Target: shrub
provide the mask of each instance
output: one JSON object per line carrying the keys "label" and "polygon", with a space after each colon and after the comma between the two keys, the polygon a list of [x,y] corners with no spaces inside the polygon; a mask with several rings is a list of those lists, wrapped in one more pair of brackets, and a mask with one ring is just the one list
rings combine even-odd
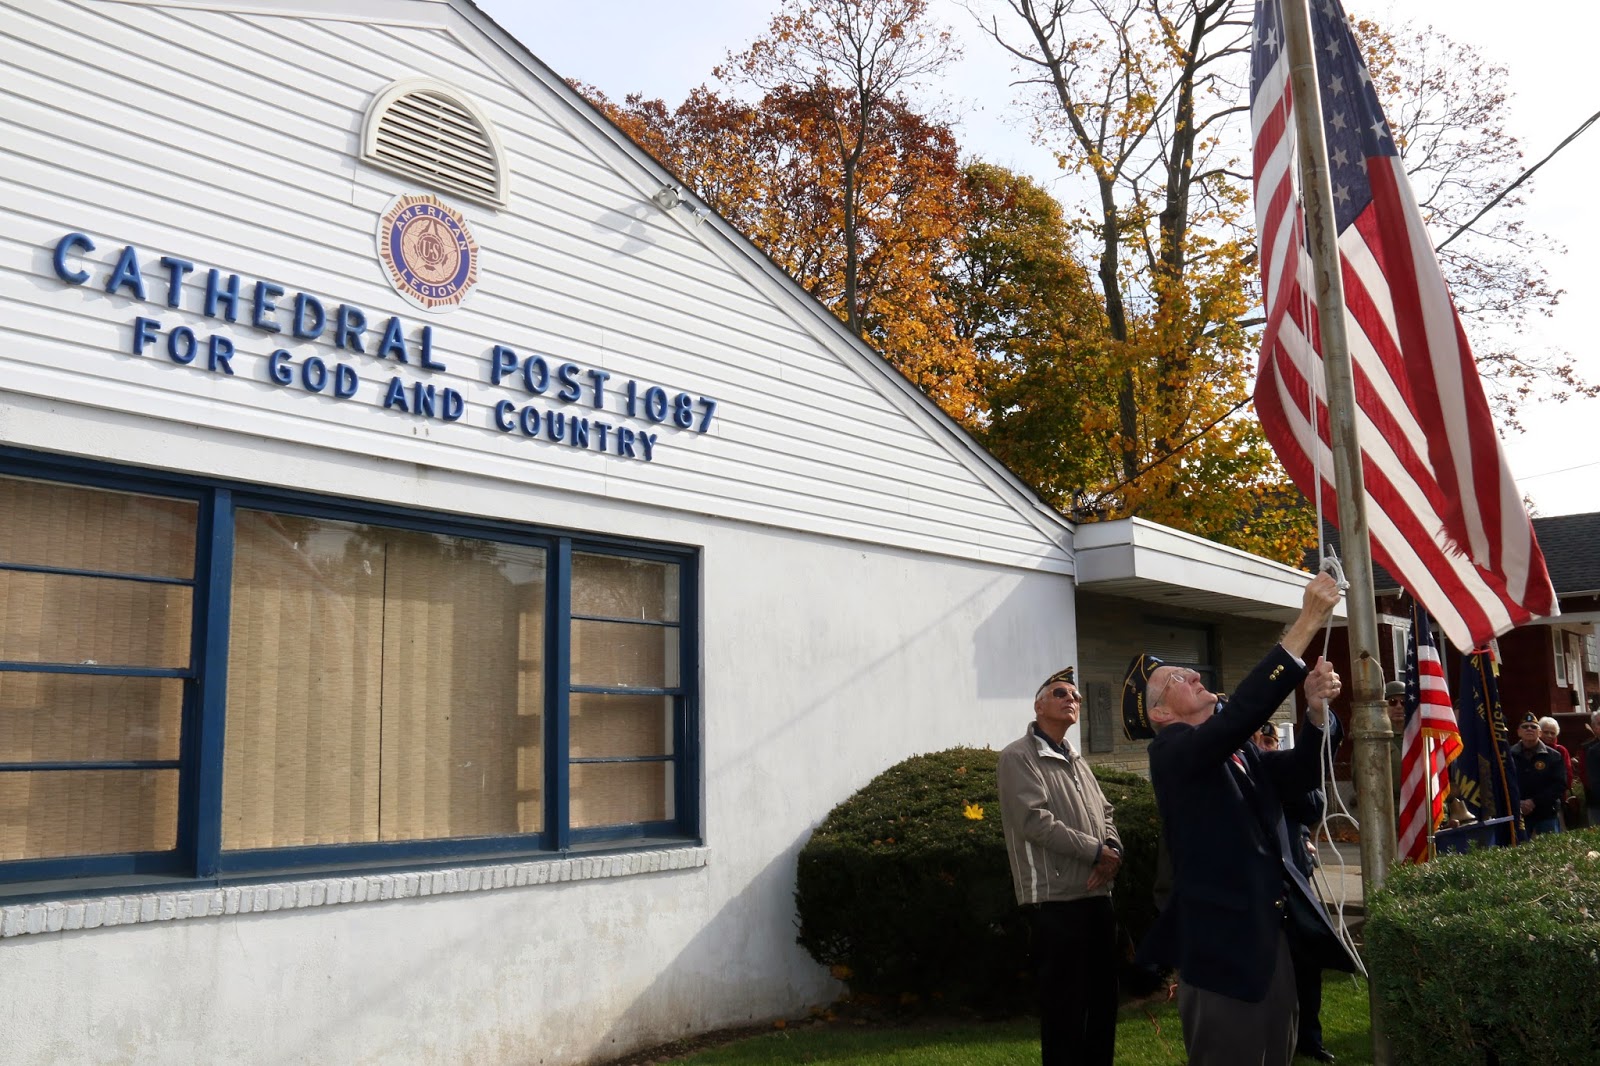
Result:
{"label": "shrub", "polygon": [[1586,830],[1542,837],[1520,847],[1480,849],[1465,855],[1443,856],[1425,865],[1398,867],[1371,900],[1366,934],[1367,958],[1396,1061],[1423,1066],[1485,1061],[1487,1051],[1503,1065],[1595,1062],[1600,1043],[1600,859],[1600,831]]}
{"label": "shrub", "polygon": [[[934,1000],[947,1007],[1014,1010],[1030,1002],[1026,921],[1015,901],[1002,832],[996,780],[997,751],[954,749],[910,758],[879,775],[829,814],[799,854],[796,897],[800,923],[799,943],[849,985],[852,994],[891,997],[903,1003]],[[1095,770],[1113,805],[1126,856],[1114,890],[1118,916],[1135,940],[1155,918],[1152,894],[1158,821],[1149,782],[1133,773]]]}

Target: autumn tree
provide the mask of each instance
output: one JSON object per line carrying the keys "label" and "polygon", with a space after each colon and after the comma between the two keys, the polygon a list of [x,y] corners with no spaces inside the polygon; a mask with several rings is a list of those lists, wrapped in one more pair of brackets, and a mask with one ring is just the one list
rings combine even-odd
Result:
{"label": "autumn tree", "polygon": [[[1241,278],[1254,276],[1247,245],[1193,225],[1202,203],[1227,223],[1244,208],[1219,171],[1216,189],[1191,179],[1200,141],[1175,149],[1169,132],[1130,133],[1121,165],[1107,172],[1114,210],[1099,219],[1064,219],[1038,189],[997,171],[960,178],[951,131],[914,110],[902,92],[919,68],[909,58],[886,64],[895,77],[869,77],[879,59],[899,55],[925,12],[923,3],[842,0],[806,7],[791,1],[769,34],[723,71],[753,98],[701,88],[677,108],[632,96],[619,106],[586,91],[623,127],[809,290],[878,347],[891,363],[979,436],[1048,499],[1078,515],[1138,513],[1281,558],[1299,552],[1263,535],[1264,516],[1288,497],[1254,422],[1237,414],[1247,401]],[[1174,206],[1152,196],[1148,168],[1158,162],[1181,175]],[[1078,259],[1086,237],[1113,232],[1115,255],[1096,255],[1097,271],[1085,271]],[[860,27],[841,29],[849,16],[879,27],[885,41],[868,49]],[[827,74],[818,42],[827,42],[849,76]],[[1206,478],[1203,498],[1188,490]],[[1170,33],[1157,52],[1172,52]]]}
{"label": "autumn tree", "polygon": [[859,218],[873,191],[864,171],[870,164],[869,155],[890,137],[895,113],[907,111],[905,93],[939,70],[955,55],[949,31],[935,28],[928,19],[927,0],[787,0],[764,36],[718,71],[720,77],[741,79],[768,94],[804,98],[820,137],[826,141],[836,173],[843,240],[844,319],[854,331],[862,330],[863,310],[858,289],[864,237]]}
{"label": "autumn tree", "polygon": [[974,433],[993,454],[1057,508],[1069,511],[1084,486],[1101,484],[1116,474],[1106,463],[1108,435],[1115,434],[1115,381],[1105,356],[1100,304],[1089,273],[1073,253],[1072,236],[1060,202],[1031,179],[987,163],[972,163],[963,171],[966,228],[961,251],[952,263],[946,286],[956,332],[972,344],[976,354],[983,409]]}
{"label": "autumn tree", "polygon": [[[1076,253],[1073,228],[1060,203],[1032,180],[988,164],[975,163],[966,167],[967,217],[965,242],[949,286],[958,332],[971,339],[978,354],[984,411],[973,431],[980,441],[1051,504],[1079,519],[1110,516],[1105,496],[1095,490],[1119,480],[1116,443],[1120,432],[1117,403],[1123,347],[1106,338],[1104,305],[1091,273]],[[1219,541],[1286,560],[1303,551],[1307,520],[1297,491],[1285,481],[1257,476],[1257,471],[1274,466],[1255,421],[1234,416],[1206,429],[1207,448],[1177,447],[1175,480],[1191,481],[1224,498],[1227,506],[1203,506],[1183,495],[1148,501],[1145,515]],[[1155,327],[1137,310],[1128,317],[1135,337]]]}
{"label": "autumn tree", "polygon": [[988,15],[984,29],[1016,58],[1037,101],[1040,137],[1057,146],[1062,166],[1083,178],[1089,194],[1073,221],[1077,244],[1092,261],[1101,307],[1094,365],[1115,384],[1114,406],[1096,416],[1109,430],[1079,443],[1102,451],[1095,463],[1077,464],[1102,473],[1078,488],[1081,508],[1107,518],[1136,514],[1280,558],[1297,558],[1313,527],[1247,410],[1255,357],[1249,317],[1255,302],[1255,251],[1249,230],[1247,178],[1238,170],[1230,120],[1243,112],[1251,7],[1239,0],[1005,0],[1006,16]]}
{"label": "autumn tree", "polygon": [[[1087,184],[1086,204],[1077,218],[1082,245],[1097,263],[1106,341],[1121,358],[1116,412],[1120,431],[1110,443],[1118,474],[1085,491],[1097,512],[1116,517],[1135,513],[1197,532],[1228,523],[1216,506],[1235,508],[1242,527],[1217,538],[1257,550],[1263,530],[1313,529],[1247,409],[1259,318],[1254,237],[1249,225],[1246,59],[1250,43],[1252,4],[1240,0],[994,0],[982,24],[1017,59],[1038,104],[1039,134]],[[1504,71],[1431,29],[1390,36],[1369,22],[1356,26],[1424,213],[1440,242],[1505,186],[1518,171],[1519,147],[1503,127]],[[1547,311],[1557,299],[1537,261],[1549,242],[1525,230],[1513,200],[1440,252],[1490,394],[1509,425],[1536,388],[1546,397],[1594,393],[1563,357],[1540,358],[1518,336],[1525,319]],[[1232,473],[1227,485],[1205,480],[1220,470]]]}
{"label": "autumn tree", "polygon": [[751,100],[701,87],[677,108],[633,95],[618,106],[588,86],[581,91],[952,416],[969,425],[979,410],[972,345],[953,328],[945,286],[948,263],[960,248],[963,206],[957,143],[948,126],[923,116],[904,98],[906,89],[937,68],[949,51],[946,36],[924,27],[926,0],[832,0],[807,6],[791,1],[774,21],[770,32],[720,72],[739,86],[761,93]]}

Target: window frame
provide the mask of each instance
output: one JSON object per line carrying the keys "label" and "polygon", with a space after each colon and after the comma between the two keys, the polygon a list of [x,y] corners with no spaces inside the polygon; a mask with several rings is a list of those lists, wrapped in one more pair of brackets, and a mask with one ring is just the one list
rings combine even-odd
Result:
{"label": "window frame", "polygon": [[[176,844],[172,851],[0,861],[0,896],[14,895],[31,884],[88,878],[119,883],[212,883],[301,873],[320,877],[346,872],[558,857],[569,852],[702,843],[700,771],[700,548],[576,531],[190,475],[164,473],[0,447],[0,475],[181,500],[197,504],[190,658],[183,675]],[[508,835],[222,851],[222,784],[236,511],[247,509],[334,521],[358,522],[439,535],[477,538],[539,548],[545,556],[544,823],[537,832]],[[625,691],[667,696],[673,700],[673,817],[665,820],[574,829],[570,824],[569,698],[571,694],[572,558],[574,551],[673,564],[679,568],[677,686]],[[29,669],[27,664],[7,663],[5,669]]]}

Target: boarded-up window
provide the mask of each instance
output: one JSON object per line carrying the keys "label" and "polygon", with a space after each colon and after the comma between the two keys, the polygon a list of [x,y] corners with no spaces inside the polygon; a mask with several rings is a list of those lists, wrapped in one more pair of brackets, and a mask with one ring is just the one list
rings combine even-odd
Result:
{"label": "boarded-up window", "polygon": [[188,501],[0,476],[0,662],[15,664],[0,673],[0,814],[0,861],[172,850],[176,843],[180,738],[185,676],[190,671],[197,506]]}
{"label": "boarded-up window", "polygon": [[502,835],[541,831],[544,592],[544,552],[538,548],[257,511],[240,511],[237,522],[224,775],[223,844],[226,849]]}
{"label": "boarded-up window", "polygon": [[673,729],[677,696],[668,691],[680,685],[679,573],[676,564],[610,555],[574,553],[572,571],[572,646],[570,715],[571,825],[577,827],[665,821],[675,817],[675,749]]}
{"label": "boarded-up window", "polygon": [[111,488],[0,475],[0,882],[91,876],[196,876],[385,859],[524,854],[586,841],[694,835],[699,805],[683,793],[696,749],[686,620],[680,602],[694,566],[688,552],[640,545],[637,550],[495,523],[309,502],[283,506],[251,491],[131,474]]}

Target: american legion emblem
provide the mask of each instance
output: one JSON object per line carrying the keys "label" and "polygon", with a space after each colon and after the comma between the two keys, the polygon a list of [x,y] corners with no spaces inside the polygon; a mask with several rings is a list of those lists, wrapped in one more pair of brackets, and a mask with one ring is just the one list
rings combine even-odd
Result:
{"label": "american legion emblem", "polygon": [[391,285],[407,301],[427,311],[442,313],[459,306],[478,279],[479,249],[462,214],[432,195],[406,195],[395,197],[381,214],[375,239]]}

